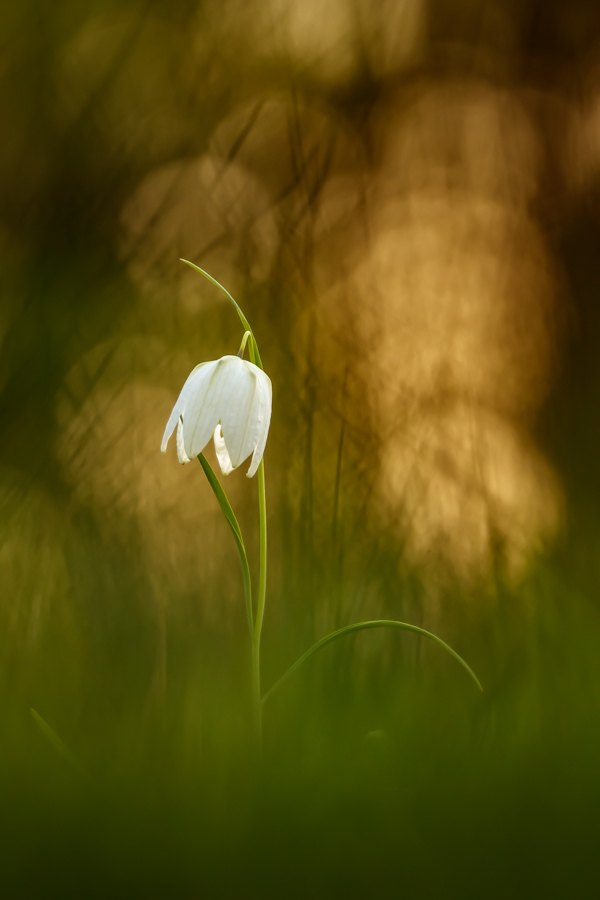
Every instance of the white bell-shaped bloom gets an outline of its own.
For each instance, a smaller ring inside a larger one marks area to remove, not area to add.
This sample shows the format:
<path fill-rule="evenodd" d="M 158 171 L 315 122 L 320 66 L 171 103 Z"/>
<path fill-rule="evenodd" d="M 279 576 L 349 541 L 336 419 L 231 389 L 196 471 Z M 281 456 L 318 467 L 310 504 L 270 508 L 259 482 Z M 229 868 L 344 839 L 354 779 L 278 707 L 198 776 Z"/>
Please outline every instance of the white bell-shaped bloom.
<path fill-rule="evenodd" d="M 270 379 L 259 367 L 236 356 L 225 356 L 218 360 L 202 363 L 193 370 L 184 385 L 167 424 L 161 446 L 162 452 L 166 452 L 168 441 L 177 426 L 177 451 L 179 460 L 183 465 L 199 455 L 213 436 L 217 456 L 222 472 L 227 475 L 236 468 L 252 453 L 252 460 L 247 475 L 251 478 L 256 472 L 264 452 L 270 424 L 272 401 L 272 388 Z"/>

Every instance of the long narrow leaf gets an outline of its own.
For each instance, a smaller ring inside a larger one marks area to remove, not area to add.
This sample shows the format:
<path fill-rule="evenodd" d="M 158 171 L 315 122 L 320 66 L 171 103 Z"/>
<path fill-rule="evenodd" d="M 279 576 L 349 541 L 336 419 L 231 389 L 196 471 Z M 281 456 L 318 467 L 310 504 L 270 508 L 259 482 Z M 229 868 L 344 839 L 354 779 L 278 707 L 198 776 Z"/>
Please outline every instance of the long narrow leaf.
<path fill-rule="evenodd" d="M 34 709 L 30 707 L 30 712 L 34 720 L 48 741 L 60 757 L 68 763 L 68 765 L 80 774 L 85 774 L 83 767 L 78 760 L 65 744 L 38 712 Z"/>
<path fill-rule="evenodd" d="M 320 649 L 336 639 L 358 631 L 377 628 L 390 627 L 410 631 L 426 637 L 439 644 L 457 660 L 469 674 L 481 691 L 483 689 L 477 677 L 465 661 L 447 644 L 434 634 L 416 626 L 393 620 L 373 620 L 349 625 L 329 634 L 317 642 L 298 659 L 270 689 L 262 698 L 263 703 L 296 671 L 303 662 Z"/>
<path fill-rule="evenodd" d="M 236 517 L 225 493 L 221 485 L 204 454 L 200 452 L 198 459 L 216 496 L 220 506 L 226 518 L 237 538 L 242 539 L 241 531 Z"/>
<path fill-rule="evenodd" d="M 219 481 L 205 456 L 200 452 L 198 459 L 203 469 L 234 536 L 238 550 L 241 564 L 248 621 L 251 635 L 254 631 L 254 624 L 252 602 L 250 570 L 241 531 L 235 515 L 227 497 Z"/>
<path fill-rule="evenodd" d="M 255 359 L 250 360 L 263 369 L 262 363 L 258 349 L 251 326 L 237 303 L 232 296 L 219 282 L 203 269 L 186 259 L 180 258 L 180 260 L 201 274 L 224 293 L 236 309 L 243 326 L 246 331 L 250 331 L 253 341 L 253 347 L 250 353 L 255 355 Z"/>

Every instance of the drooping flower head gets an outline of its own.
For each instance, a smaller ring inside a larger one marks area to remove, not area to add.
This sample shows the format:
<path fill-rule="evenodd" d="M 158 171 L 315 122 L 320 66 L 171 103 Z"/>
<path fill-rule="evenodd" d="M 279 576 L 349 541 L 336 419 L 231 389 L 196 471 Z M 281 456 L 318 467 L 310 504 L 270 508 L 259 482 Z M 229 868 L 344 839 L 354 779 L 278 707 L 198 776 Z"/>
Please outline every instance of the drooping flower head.
<path fill-rule="evenodd" d="M 213 436 L 217 456 L 222 472 L 228 474 L 236 468 L 252 453 L 252 461 L 247 474 L 250 478 L 256 473 L 264 452 L 270 424 L 272 401 L 272 388 L 270 379 L 261 368 L 237 356 L 225 356 L 218 360 L 202 363 L 193 370 L 184 385 L 166 426 L 161 446 L 162 453 L 166 452 L 168 441 L 177 426 L 177 451 L 179 460 L 183 465 L 200 454 Z"/>

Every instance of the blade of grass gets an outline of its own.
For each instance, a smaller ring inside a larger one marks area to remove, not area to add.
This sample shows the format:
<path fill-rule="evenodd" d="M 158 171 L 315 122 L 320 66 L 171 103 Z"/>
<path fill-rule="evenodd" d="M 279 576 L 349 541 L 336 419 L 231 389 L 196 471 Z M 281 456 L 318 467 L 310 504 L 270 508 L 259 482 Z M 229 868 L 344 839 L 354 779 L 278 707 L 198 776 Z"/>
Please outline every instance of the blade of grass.
<path fill-rule="evenodd" d="M 72 768 L 80 774 L 86 774 L 82 765 L 70 750 L 38 712 L 34 709 L 30 707 L 30 712 L 34 720 L 46 738 L 60 757 Z"/>
<path fill-rule="evenodd" d="M 317 642 L 299 658 L 269 690 L 262 698 L 262 704 L 313 654 L 331 642 L 346 635 L 363 630 L 388 627 L 397 628 L 419 634 L 428 638 L 439 644 L 459 662 L 474 681 L 480 691 L 484 691 L 481 684 L 472 670 L 464 660 L 447 644 L 434 634 L 416 626 L 394 620 L 373 620 L 353 624 L 334 631 Z"/>
<path fill-rule="evenodd" d="M 251 637 L 254 637 L 254 622 L 252 600 L 250 570 L 240 527 L 227 497 L 219 481 L 205 456 L 200 452 L 198 459 L 229 525 L 235 539 L 241 563 L 247 614 Z"/>

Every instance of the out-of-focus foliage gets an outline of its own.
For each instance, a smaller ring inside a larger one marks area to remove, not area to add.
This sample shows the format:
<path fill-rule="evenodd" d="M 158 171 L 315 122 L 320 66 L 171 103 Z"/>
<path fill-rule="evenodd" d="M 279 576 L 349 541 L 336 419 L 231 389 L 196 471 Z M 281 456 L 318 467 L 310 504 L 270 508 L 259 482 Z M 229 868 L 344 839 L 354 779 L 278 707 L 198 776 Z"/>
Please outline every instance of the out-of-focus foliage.
<path fill-rule="evenodd" d="M 93 822 L 95 809 L 114 810 L 121 783 L 141 835 L 146 786 L 155 777 L 171 798 L 146 818 L 193 818 L 203 795 L 217 820 L 214 860 L 223 860 L 227 840 L 242 855 L 253 814 L 242 759 L 247 750 L 245 617 L 235 547 L 198 466 L 178 467 L 174 452 L 161 457 L 159 441 L 177 393 L 195 363 L 237 351 L 241 334 L 236 316 L 215 289 L 178 260 L 190 258 L 231 289 L 252 322 L 274 390 L 274 416 L 266 456 L 270 525 L 270 565 L 265 647 L 266 682 L 273 680 L 316 636 L 361 617 L 396 617 L 437 631 L 467 657 L 488 689 L 480 701 L 447 660 L 407 636 L 367 635 L 324 652 L 267 715 L 268 761 L 275 771 L 263 824 L 284 859 L 294 860 L 313 824 L 305 799 L 322 790 L 322 846 L 340 825 L 342 797 L 381 822 L 371 832 L 342 825 L 335 886 L 321 896 L 368 896 L 366 867 L 344 883 L 339 860 L 391 854 L 397 832 L 422 862 L 428 841 L 409 843 L 440 815 L 439 842 L 463 812 L 462 836 L 478 835 L 477 817 L 490 821 L 482 796 L 502 808 L 493 835 L 508 854 L 515 852 L 526 794 L 537 804 L 563 760 L 582 760 L 580 782 L 560 781 L 552 812 L 589 822 L 585 796 L 596 797 L 597 704 L 600 358 L 599 354 L 600 10 L 592 0 L 228 0 L 7 2 L 0 4 L 0 639 L 0 778 L 34 785 L 28 799 L 46 822 L 63 799 L 71 821 Z M 28 718 L 29 705 L 46 717 L 99 780 L 83 802 Z M 191 834 L 210 842 L 211 826 L 175 828 L 179 850 L 164 854 L 164 882 L 193 893 Z M 257 559 L 256 485 L 235 472 L 225 483 L 253 560 Z M 497 895 L 535 896 L 522 859 Z M 549 879 L 541 896 L 581 896 L 582 882 Z M 457 889 L 456 896 L 493 896 L 490 859 L 482 889 Z M 429 896 L 454 896 L 441 877 L 429 875 Z M 277 871 L 259 896 L 284 896 Z M 117 870 L 109 826 L 98 831 Z M 355 786 L 377 769 L 374 794 Z M 280 814 L 294 834 L 273 837 Z M 240 822 L 224 815 L 239 800 Z M 451 840 L 442 857 L 452 867 Z"/>

